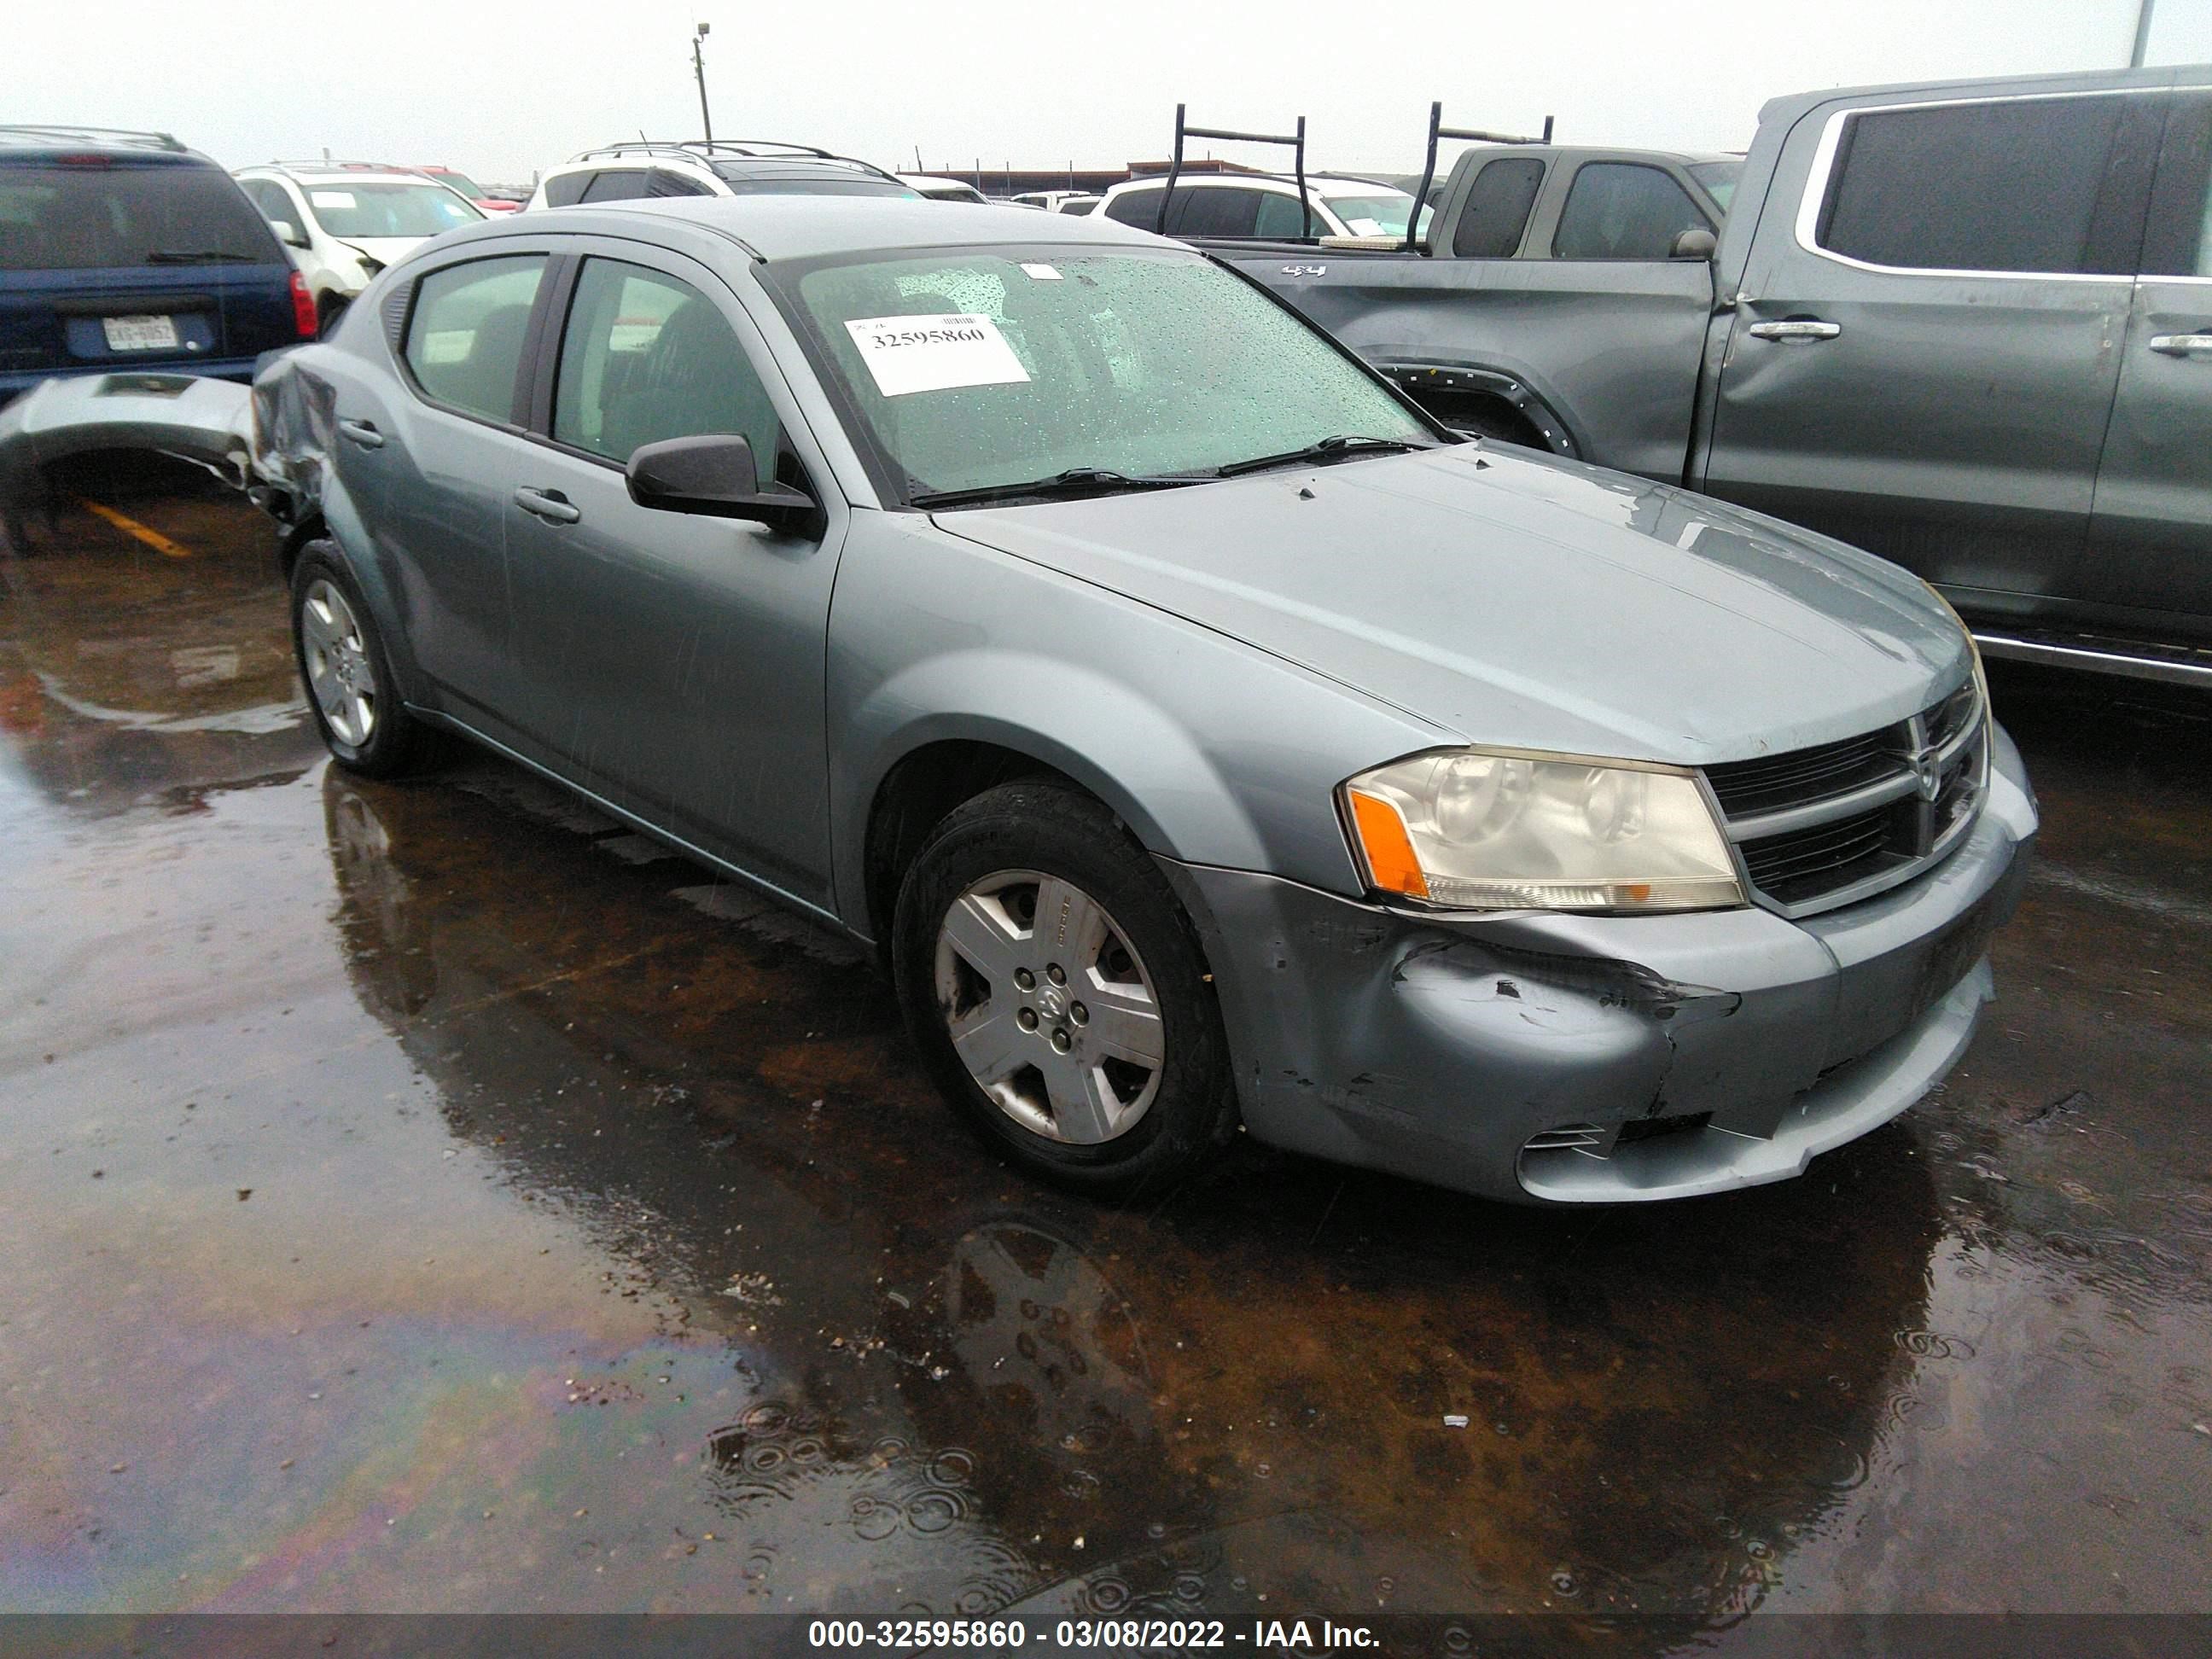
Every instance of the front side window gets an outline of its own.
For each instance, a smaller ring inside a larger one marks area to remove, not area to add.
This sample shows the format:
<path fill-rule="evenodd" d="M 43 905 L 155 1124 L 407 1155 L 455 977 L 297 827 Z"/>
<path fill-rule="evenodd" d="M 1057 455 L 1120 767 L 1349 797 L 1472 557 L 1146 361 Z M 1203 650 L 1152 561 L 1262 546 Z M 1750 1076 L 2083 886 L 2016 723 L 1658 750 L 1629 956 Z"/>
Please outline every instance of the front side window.
<path fill-rule="evenodd" d="M 1547 165 L 1540 158 L 1503 157 L 1486 163 L 1474 179 L 1454 233 L 1453 253 L 1462 258 L 1510 258 L 1519 247 Z"/>
<path fill-rule="evenodd" d="M 2106 95 L 1992 101 L 1853 113 L 1845 118 L 1820 206 L 1815 240 L 1820 248 L 1870 264 L 1894 268 L 1997 272 L 2134 275 L 2142 236 L 2144 195 L 2159 135 L 2143 118 L 2159 113 L 2152 100 Z"/>
<path fill-rule="evenodd" d="M 822 373 L 837 388 L 903 495 L 1019 483 L 1087 466 L 1135 476 L 1190 475 L 1350 434 L 1425 445 L 1432 435 L 1401 403 L 1313 328 L 1231 274 L 1188 252 L 1162 248 L 1091 252 L 1056 246 L 1032 253 L 971 249 L 824 265 L 771 279 Z"/>
<path fill-rule="evenodd" d="M 545 259 L 538 254 L 472 261 L 433 272 L 421 280 L 412 307 L 404 355 L 421 391 L 433 400 L 501 424 L 511 421 L 524 342 Z"/>
<path fill-rule="evenodd" d="M 1724 213 L 1730 210 L 1735 191 L 1743 168 L 1743 161 L 1733 160 L 1688 163 L 1687 170 Z"/>
<path fill-rule="evenodd" d="M 1709 221 L 1676 180 L 1662 169 L 1642 164 L 1595 162 L 1583 166 L 1575 176 L 1553 239 L 1553 258 L 1567 259 L 1614 260 L 1664 260 L 1672 257 L 1675 240 L 1685 230 L 1713 228 Z"/>
<path fill-rule="evenodd" d="M 461 225 L 480 222 L 485 216 L 469 202 L 441 185 L 428 184 L 364 183 L 349 180 L 340 184 L 309 184 L 304 186 L 310 212 L 328 234 L 343 239 L 419 238 L 433 236 Z"/>
<path fill-rule="evenodd" d="M 621 465 L 641 445 L 672 438 L 739 433 L 749 439 L 763 482 L 773 476 L 781 428 L 772 404 L 732 326 L 704 295 L 677 277 L 623 262 L 593 258 L 586 262 L 578 280 L 562 343 L 551 433 L 556 441 Z"/>

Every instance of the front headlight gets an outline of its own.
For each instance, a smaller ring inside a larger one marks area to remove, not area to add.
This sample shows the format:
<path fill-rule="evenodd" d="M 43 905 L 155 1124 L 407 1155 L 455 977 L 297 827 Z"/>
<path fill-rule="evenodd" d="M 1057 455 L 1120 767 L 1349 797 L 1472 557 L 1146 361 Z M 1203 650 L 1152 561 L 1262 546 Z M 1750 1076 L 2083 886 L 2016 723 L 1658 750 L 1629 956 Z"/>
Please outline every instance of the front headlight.
<path fill-rule="evenodd" d="M 1377 891 L 1452 908 L 1535 908 L 1586 911 L 1674 911 L 1740 906 L 1746 902 L 1727 843 L 1694 775 L 1680 769 L 1499 750 L 1455 750 L 1414 756 L 1355 776 L 1341 787 L 1344 815 L 1364 877 Z"/>

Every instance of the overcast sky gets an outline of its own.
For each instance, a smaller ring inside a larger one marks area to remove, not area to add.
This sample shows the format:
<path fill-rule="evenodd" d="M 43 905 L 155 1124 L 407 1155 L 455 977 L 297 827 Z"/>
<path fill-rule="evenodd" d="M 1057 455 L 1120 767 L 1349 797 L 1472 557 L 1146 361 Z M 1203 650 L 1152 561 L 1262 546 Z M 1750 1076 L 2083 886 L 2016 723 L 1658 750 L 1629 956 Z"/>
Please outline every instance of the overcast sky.
<path fill-rule="evenodd" d="M 1253 0 L 888 4 L 883 0 L 719 5 L 716 0 L 546 0 L 533 5 L 386 0 L 370 5 L 185 4 L 165 0 L 12 0 L 0 62 L 0 119 L 87 123 L 167 130 L 229 165 L 320 154 L 451 165 L 492 181 L 520 182 L 581 148 L 636 134 L 695 136 L 700 122 L 688 46 L 693 21 L 708 20 L 708 81 L 718 134 L 800 139 L 909 169 L 918 144 L 927 167 L 1105 165 L 1164 155 L 1177 100 L 1199 124 L 1284 131 L 1303 112 L 1318 165 L 1417 170 L 1428 100 L 1443 100 L 1447 123 L 1531 131 L 1553 113 L 1561 140 L 1711 149 L 1744 148 L 1765 99 L 1833 85 L 2124 64 L 2139 0 L 1767 0 L 1755 6 L 1662 0 L 1411 0 L 1328 12 Z M 2156 0 L 2150 62 L 2212 62 L 2212 0 Z M 1224 151 L 1260 164 L 1268 151 Z"/>

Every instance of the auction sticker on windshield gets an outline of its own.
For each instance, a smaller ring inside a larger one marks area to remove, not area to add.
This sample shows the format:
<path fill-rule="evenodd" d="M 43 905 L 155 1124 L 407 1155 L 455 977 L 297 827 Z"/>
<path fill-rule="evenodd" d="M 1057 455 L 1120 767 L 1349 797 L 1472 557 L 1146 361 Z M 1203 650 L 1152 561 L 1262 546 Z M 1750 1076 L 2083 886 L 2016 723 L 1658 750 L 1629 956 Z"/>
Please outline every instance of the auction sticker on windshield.
<path fill-rule="evenodd" d="M 902 315 L 850 320 L 845 323 L 879 392 L 887 398 L 951 388 L 1028 382 L 1030 378 L 991 319 L 979 314 Z"/>

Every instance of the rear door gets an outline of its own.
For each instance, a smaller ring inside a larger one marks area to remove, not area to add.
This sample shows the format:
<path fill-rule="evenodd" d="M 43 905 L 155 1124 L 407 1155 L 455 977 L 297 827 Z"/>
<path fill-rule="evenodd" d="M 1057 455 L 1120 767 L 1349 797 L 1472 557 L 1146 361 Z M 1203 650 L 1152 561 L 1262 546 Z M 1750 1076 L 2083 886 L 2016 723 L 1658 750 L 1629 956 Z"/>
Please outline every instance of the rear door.
<path fill-rule="evenodd" d="M 2065 589 L 2085 545 L 2100 454 L 2117 385 L 2162 114 L 2155 91 L 1952 100 L 1813 114 L 1792 142 L 1816 144 L 1802 197 L 1766 204 L 1725 346 L 1703 489 L 1868 548 L 1905 565 L 1986 614 L 2030 611 Z"/>
<path fill-rule="evenodd" d="M 2162 631 L 2212 639 L 2212 91 L 2195 90 L 2176 95 L 2168 118 L 2142 262 L 2120 357 L 2118 391 L 2098 478 L 2087 556 L 2068 587 L 2078 602 L 2141 612 Z"/>
<path fill-rule="evenodd" d="M 555 306 L 566 322 L 542 362 L 536 431 L 507 513 L 518 657 L 524 673 L 514 714 L 538 752 L 576 781 L 811 903 L 829 901 L 824 690 L 827 620 L 842 511 L 833 501 L 830 533 L 822 541 L 749 522 L 647 509 L 630 500 L 623 466 L 639 446 L 671 438 L 735 431 L 750 439 L 762 477 L 805 477 L 818 498 L 829 477 L 758 332 L 720 277 L 678 255 L 632 243 L 576 238 L 570 245 L 583 257 Z"/>
<path fill-rule="evenodd" d="M 378 556 L 395 574 L 411 650 L 446 710 L 501 742 L 514 741 L 509 714 L 516 699 L 505 519 L 526 449 L 521 372 L 550 258 L 544 252 L 507 252 L 496 244 L 476 246 L 477 255 L 433 268 L 392 301 L 400 327 L 401 386 L 380 376 L 339 386 L 335 410 L 338 465 L 356 499 L 365 501 Z"/>

